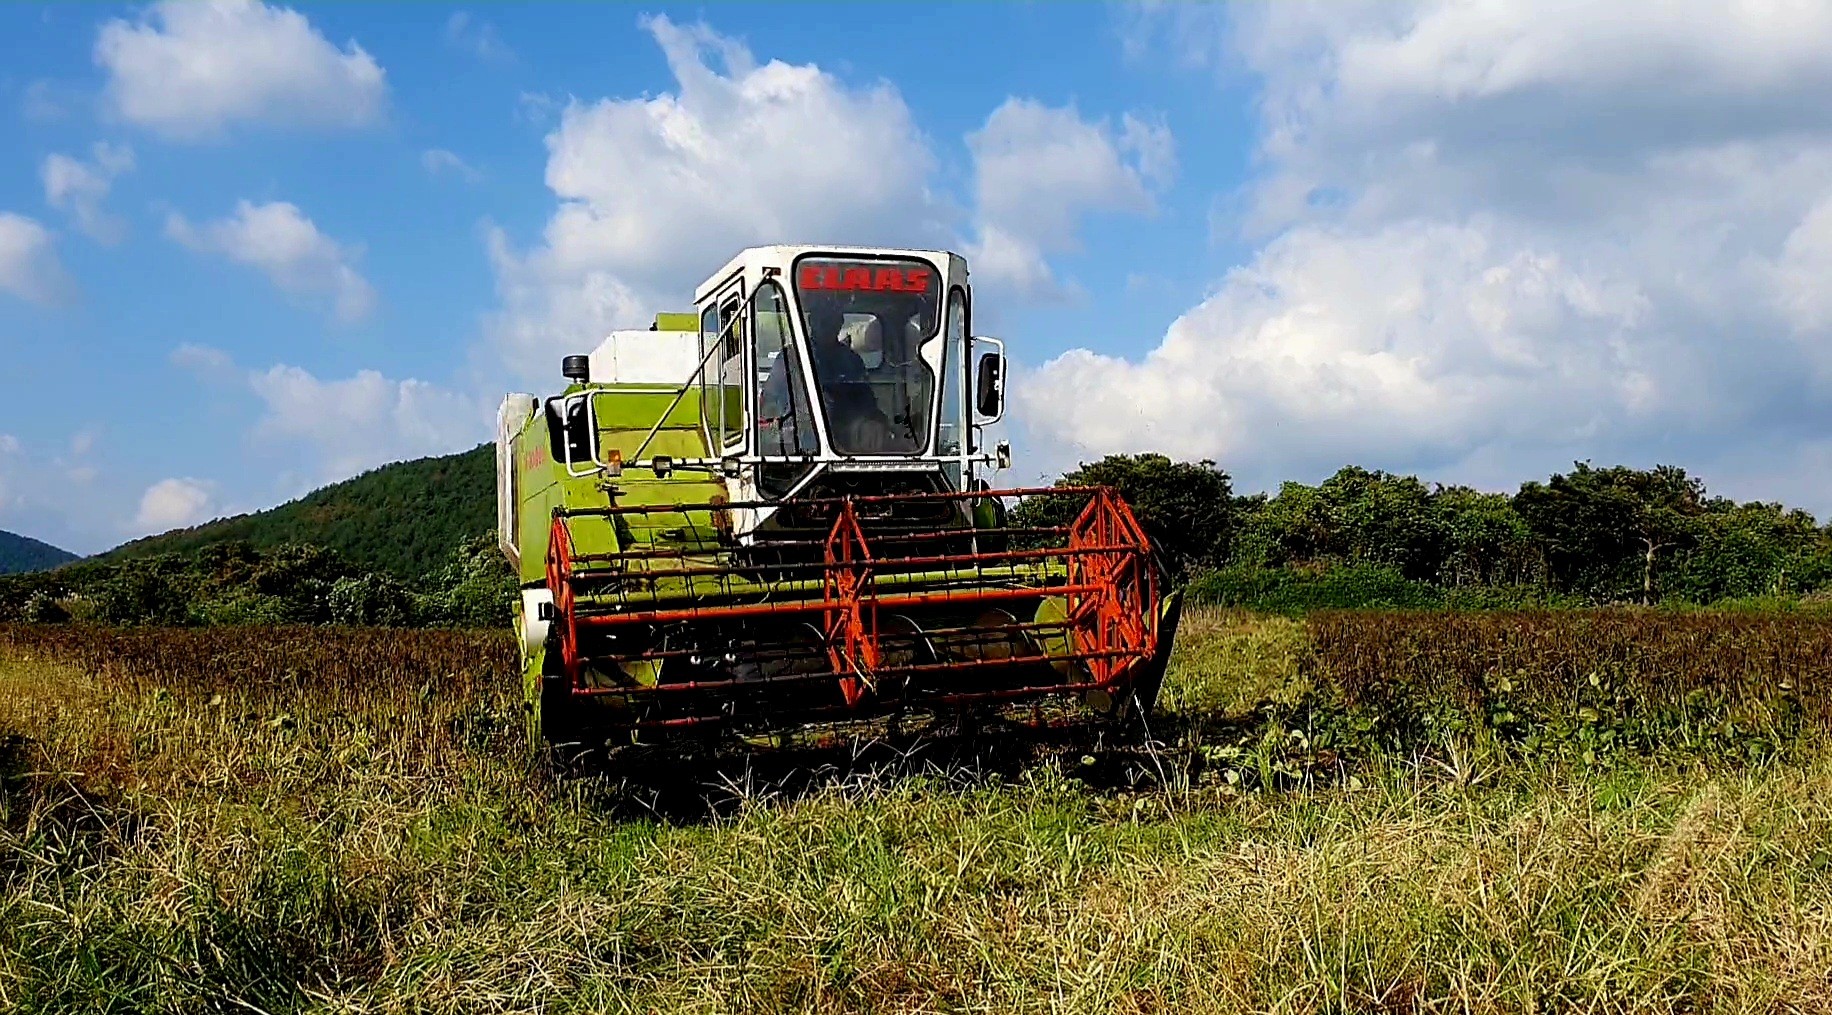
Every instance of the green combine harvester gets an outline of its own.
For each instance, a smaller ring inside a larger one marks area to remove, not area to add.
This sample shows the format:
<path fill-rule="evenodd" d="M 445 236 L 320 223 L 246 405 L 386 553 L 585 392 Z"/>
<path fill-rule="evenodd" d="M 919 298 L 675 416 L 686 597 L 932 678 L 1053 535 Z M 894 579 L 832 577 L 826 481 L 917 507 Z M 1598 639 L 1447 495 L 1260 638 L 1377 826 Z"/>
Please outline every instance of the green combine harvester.
<path fill-rule="evenodd" d="M 501 406 L 497 443 L 500 544 L 522 578 L 518 630 L 534 733 L 552 743 L 610 747 L 692 733 L 776 734 L 913 713 L 939 716 L 1021 711 L 1040 718 L 1047 702 L 1138 726 L 1157 695 L 1179 610 L 1132 510 L 1109 488 L 995 489 L 983 476 L 1010 465 L 1008 444 L 987 445 L 983 434 L 1004 415 L 1004 346 L 971 333 L 972 291 L 964 258 L 944 251 L 768 246 L 742 251 L 696 290 L 696 314 L 659 314 L 650 330 L 612 332 L 593 353 L 564 358 L 565 391 L 544 399 L 512 393 Z M 1007 508 L 1027 497 L 1064 499 L 1058 510 L 1023 512 L 1063 523 L 1011 525 Z"/>

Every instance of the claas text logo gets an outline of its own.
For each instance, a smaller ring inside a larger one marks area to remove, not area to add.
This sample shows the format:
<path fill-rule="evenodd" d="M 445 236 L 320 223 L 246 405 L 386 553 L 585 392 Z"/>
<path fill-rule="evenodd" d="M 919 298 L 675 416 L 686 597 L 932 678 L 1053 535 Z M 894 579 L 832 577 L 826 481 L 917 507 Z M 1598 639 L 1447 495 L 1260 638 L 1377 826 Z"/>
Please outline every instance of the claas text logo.
<path fill-rule="evenodd" d="M 809 264 L 801 267 L 798 278 L 802 290 L 829 291 L 856 291 L 921 293 L 929 288 L 932 272 L 926 268 L 907 268 L 892 266 Z"/>

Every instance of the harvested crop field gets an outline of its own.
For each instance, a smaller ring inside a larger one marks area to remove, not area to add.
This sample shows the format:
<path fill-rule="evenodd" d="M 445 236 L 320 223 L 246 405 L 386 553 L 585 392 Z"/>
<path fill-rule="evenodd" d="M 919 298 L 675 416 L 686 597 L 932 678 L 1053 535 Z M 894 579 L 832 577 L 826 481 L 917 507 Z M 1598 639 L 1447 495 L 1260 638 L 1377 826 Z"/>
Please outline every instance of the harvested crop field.
<path fill-rule="evenodd" d="M 1203 610 L 1188 615 L 1150 751 L 1067 734 L 899 740 L 552 775 L 524 749 L 512 648 L 497 634 L 386 631 L 0 628 L 0 1007 L 22 1011 L 538 1011 L 1227 1012 L 1832 1011 L 1832 623 L 1799 617 L 1623 612 L 1320 614 L 1299 620 Z"/>

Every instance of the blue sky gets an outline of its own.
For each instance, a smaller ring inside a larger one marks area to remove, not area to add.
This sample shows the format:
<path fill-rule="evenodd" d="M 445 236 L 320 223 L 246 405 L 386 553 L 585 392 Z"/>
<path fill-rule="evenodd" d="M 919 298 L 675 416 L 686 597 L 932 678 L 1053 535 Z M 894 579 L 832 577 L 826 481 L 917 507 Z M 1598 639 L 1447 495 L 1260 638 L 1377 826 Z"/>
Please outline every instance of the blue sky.
<path fill-rule="evenodd" d="M 1220 461 L 1246 489 L 1321 476 L 1348 461 L 1503 489 L 1578 459 L 1688 465 L 1722 491 L 1832 510 L 1832 206 L 1831 15 L 1814 4 L 1760 14 L 1710 3 L 1145 5 L 298 6 L 222 3 L 0 8 L 0 353 L 0 526 L 89 552 L 150 531 L 271 504 L 390 459 L 457 450 L 484 439 L 500 393 L 552 386 L 559 356 L 671 307 L 740 245 L 823 240 L 945 245 L 968 253 L 980 285 L 979 326 L 1011 342 L 1020 482 L 1107 451 L 1154 449 Z"/>

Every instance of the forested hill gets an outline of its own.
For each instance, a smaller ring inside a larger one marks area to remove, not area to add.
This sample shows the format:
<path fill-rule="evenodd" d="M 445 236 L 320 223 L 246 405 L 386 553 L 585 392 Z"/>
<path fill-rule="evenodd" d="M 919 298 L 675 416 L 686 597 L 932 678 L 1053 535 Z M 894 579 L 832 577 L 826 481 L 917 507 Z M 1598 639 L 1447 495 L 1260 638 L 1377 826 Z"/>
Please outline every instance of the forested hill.
<path fill-rule="evenodd" d="M 494 450 L 487 443 L 466 452 L 387 465 L 268 510 L 209 522 L 198 526 L 135 540 L 99 556 L 102 561 L 167 554 L 188 554 L 209 545 L 240 541 L 265 549 L 287 544 L 309 544 L 333 550 L 351 563 L 417 580 L 446 563 L 454 547 L 494 527 Z"/>
<path fill-rule="evenodd" d="M 77 555 L 35 539 L 0 530 L 0 574 L 18 573 L 48 569 L 77 559 Z"/>

